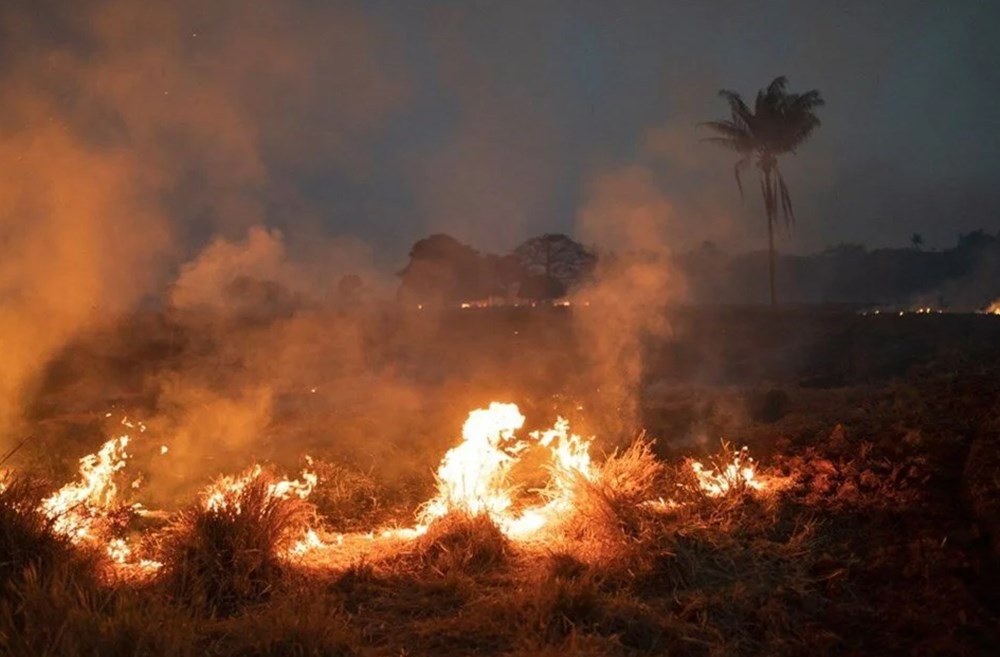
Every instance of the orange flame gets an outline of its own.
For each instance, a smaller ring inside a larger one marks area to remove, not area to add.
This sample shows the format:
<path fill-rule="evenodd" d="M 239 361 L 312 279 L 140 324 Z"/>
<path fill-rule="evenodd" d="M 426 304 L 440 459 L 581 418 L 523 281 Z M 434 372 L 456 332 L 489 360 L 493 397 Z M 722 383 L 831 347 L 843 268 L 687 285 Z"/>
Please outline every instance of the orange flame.
<path fill-rule="evenodd" d="M 79 479 L 62 487 L 59 491 L 41 502 L 41 511 L 53 521 L 53 531 L 67 537 L 75 544 L 99 539 L 98 527 L 117 502 L 117 489 L 113 476 L 125 467 L 128 456 L 126 450 L 129 440 L 129 435 L 123 435 L 106 442 L 97 453 L 87 455 L 80 459 Z"/>
<path fill-rule="evenodd" d="M 734 456 L 732 462 L 721 464 L 717 469 L 707 468 L 699 461 L 691 460 L 690 465 L 702 492 L 709 497 L 721 497 L 731 492 L 739 492 L 749 490 L 760 490 L 764 488 L 763 482 L 756 478 L 756 465 L 749 455 L 748 449 L 745 445 Z"/>
<path fill-rule="evenodd" d="M 574 476 L 594 477 L 589 450 L 591 441 L 569 433 L 569 423 L 561 417 L 551 429 L 530 433 L 531 442 L 516 437 L 516 433 L 523 425 L 525 419 L 516 405 L 494 402 L 487 408 L 472 411 L 463 426 L 461 443 L 447 452 L 437 472 L 438 495 L 424 505 L 419 514 L 420 525 L 414 530 L 419 534 L 430 523 L 452 512 L 461 512 L 471 516 L 488 515 L 504 533 L 513 538 L 527 538 L 539 531 L 559 515 L 572 507 L 573 488 L 570 484 Z M 532 444 L 547 448 L 551 461 L 550 470 L 552 477 L 548 503 L 526 508 L 517 513 L 512 512 L 514 489 L 508 478 L 512 467 Z"/>

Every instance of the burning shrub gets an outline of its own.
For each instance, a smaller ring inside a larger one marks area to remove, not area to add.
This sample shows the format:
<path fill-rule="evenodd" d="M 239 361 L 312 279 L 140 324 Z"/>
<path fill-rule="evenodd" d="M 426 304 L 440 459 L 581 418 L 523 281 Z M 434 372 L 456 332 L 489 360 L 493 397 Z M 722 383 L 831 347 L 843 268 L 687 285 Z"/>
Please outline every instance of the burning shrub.
<path fill-rule="evenodd" d="M 281 555 L 308 527 L 308 523 L 314 514 L 314 507 L 300 495 L 290 494 L 287 481 L 277 481 L 258 466 L 237 478 L 223 478 L 206 491 L 200 504 L 181 513 L 165 531 L 161 549 L 164 568 L 160 579 L 175 597 L 216 614 L 228 615 L 243 605 L 265 600 L 284 571 Z"/>
<path fill-rule="evenodd" d="M 720 451 L 708 459 L 708 467 L 695 459 L 688 459 L 685 465 L 685 472 L 681 478 L 686 480 L 688 490 L 697 491 L 710 498 L 732 499 L 741 497 L 753 490 L 760 490 L 764 486 L 757 476 L 757 467 L 746 446 L 736 450 L 728 442 L 722 441 Z"/>
<path fill-rule="evenodd" d="M 87 455 L 80 459 L 78 479 L 65 485 L 40 502 L 39 510 L 51 521 L 51 529 L 57 535 L 66 537 L 73 545 L 101 548 L 114 560 L 122 562 L 128 559 L 130 550 L 121 539 L 112 538 L 121 533 L 134 511 L 134 507 L 119 500 L 116 475 L 125 468 L 128 457 L 126 450 L 129 443 L 129 435 L 123 435 L 105 442 L 97 452 Z"/>
<path fill-rule="evenodd" d="M 59 567 L 78 566 L 81 574 L 91 574 L 90 568 L 93 564 L 84 553 L 74 550 L 68 538 L 53 531 L 53 522 L 39 510 L 39 502 L 43 494 L 43 487 L 39 482 L 23 478 L 8 478 L 0 481 L 0 555 L 0 599 L 9 594 L 13 583 L 21 580 L 28 571 L 45 578 Z"/>
<path fill-rule="evenodd" d="M 662 482 L 663 467 L 652 452 L 652 443 L 641 437 L 625 450 L 612 453 L 592 476 L 588 477 L 577 471 L 571 471 L 570 485 L 574 489 L 569 497 L 573 503 L 573 512 L 566 522 L 571 533 L 581 537 L 585 536 L 611 538 L 624 536 L 634 537 L 639 534 L 643 525 L 642 520 L 645 510 L 643 503 L 655 497 L 655 492 Z"/>

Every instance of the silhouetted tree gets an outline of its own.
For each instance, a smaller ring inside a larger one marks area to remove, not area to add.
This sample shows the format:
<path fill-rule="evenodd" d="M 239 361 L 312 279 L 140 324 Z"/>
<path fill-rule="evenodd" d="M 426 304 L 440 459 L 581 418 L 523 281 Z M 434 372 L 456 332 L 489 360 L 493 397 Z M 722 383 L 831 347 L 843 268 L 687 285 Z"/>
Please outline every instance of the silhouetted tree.
<path fill-rule="evenodd" d="M 542 274 L 526 276 L 520 284 L 518 292 L 519 297 L 535 301 L 550 301 L 566 295 L 567 291 L 567 287 L 559 279 Z"/>
<path fill-rule="evenodd" d="M 911 243 L 914 249 L 921 250 L 924 244 L 924 239 L 920 233 L 914 233 L 911 237 Z"/>
<path fill-rule="evenodd" d="M 994 245 L 997 241 L 997 237 L 986 233 L 982 228 L 968 233 L 960 234 L 958 239 L 957 246 L 960 249 L 968 249 L 973 250 L 980 249 Z"/>
<path fill-rule="evenodd" d="M 759 170 L 767 221 L 769 244 L 769 276 L 771 305 L 776 303 L 775 276 L 774 225 L 781 211 L 788 227 L 795 219 L 790 195 L 778 165 L 778 157 L 796 150 L 821 123 L 813 111 L 824 104 L 818 89 L 799 94 L 787 92 L 787 78 L 781 76 L 774 79 L 767 88 L 758 92 L 753 110 L 749 107 L 739 94 L 728 90 L 720 90 L 720 95 L 728 101 L 731 119 L 707 122 L 702 124 L 718 134 L 706 140 L 737 152 L 741 156 L 734 166 L 734 174 L 742 197 L 743 190 L 740 170 L 754 163 Z"/>
<path fill-rule="evenodd" d="M 402 279 L 399 293 L 401 297 L 426 302 L 449 303 L 489 296 L 490 290 L 489 272 L 484 260 L 476 250 L 445 234 L 435 234 L 416 242 L 410 252 L 410 261 L 399 274 Z"/>
<path fill-rule="evenodd" d="M 517 258 L 512 254 L 500 256 L 488 253 L 484 258 L 484 266 L 486 270 L 484 277 L 488 287 L 488 296 L 497 296 L 508 297 L 515 292 L 526 275 L 524 270 Z"/>
<path fill-rule="evenodd" d="M 526 274 L 521 285 L 520 296 L 537 300 L 557 298 L 566 294 L 567 290 L 591 273 L 597 261 L 596 255 L 581 244 L 562 234 L 547 234 L 526 240 L 514 250 L 513 254 Z"/>

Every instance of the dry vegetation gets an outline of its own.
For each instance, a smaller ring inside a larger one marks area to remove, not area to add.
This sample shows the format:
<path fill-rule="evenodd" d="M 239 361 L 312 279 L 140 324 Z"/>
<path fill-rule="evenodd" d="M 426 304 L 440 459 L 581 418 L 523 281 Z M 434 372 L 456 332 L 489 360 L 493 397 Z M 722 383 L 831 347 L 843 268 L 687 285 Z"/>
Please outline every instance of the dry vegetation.
<path fill-rule="evenodd" d="M 576 510 L 543 541 L 511 541 L 486 518 L 453 513 L 435 521 L 424 535 L 322 569 L 280 556 L 316 511 L 301 499 L 268 496 L 271 475 L 263 472 L 218 511 L 198 504 L 174 515 L 146 548 L 166 566 L 149 582 L 108 579 L 98 558 L 52 535 L 50 522 L 35 511 L 42 488 L 25 480 L 9 480 L 0 496 L 0 652 L 15 655 L 700 655 L 997 655 L 998 552 L 997 467 L 1000 384 L 986 361 L 958 369 L 929 362 L 857 387 L 816 388 L 784 383 L 769 387 L 663 385 L 657 414 L 694 436 L 712 422 L 720 435 L 747 441 L 771 482 L 764 492 L 734 484 L 717 497 L 695 493 L 694 473 L 681 454 L 705 456 L 719 445 L 639 440 L 600 459 L 600 477 L 556 482 L 573 488 Z M 322 479 L 312 498 L 331 533 L 406 521 L 426 495 L 391 477 L 339 464 L 328 454 L 316 463 Z M 737 458 L 732 450 L 719 455 L 720 466 Z"/>

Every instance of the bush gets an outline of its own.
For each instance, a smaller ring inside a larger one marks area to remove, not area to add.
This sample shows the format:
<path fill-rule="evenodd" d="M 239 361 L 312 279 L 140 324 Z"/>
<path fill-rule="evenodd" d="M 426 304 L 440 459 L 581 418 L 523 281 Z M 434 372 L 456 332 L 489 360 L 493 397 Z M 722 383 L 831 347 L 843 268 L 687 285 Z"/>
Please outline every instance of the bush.
<path fill-rule="evenodd" d="M 315 512 L 312 505 L 294 496 L 285 498 L 273 495 L 270 489 L 273 479 L 265 473 L 257 471 L 244 475 L 245 486 L 225 490 L 222 503 L 211 508 L 200 505 L 181 512 L 165 530 L 161 543 L 161 560 L 164 566 L 159 579 L 173 597 L 214 614 L 228 615 L 245 605 L 266 600 L 286 569 L 280 557 L 281 551 L 303 534 Z"/>

